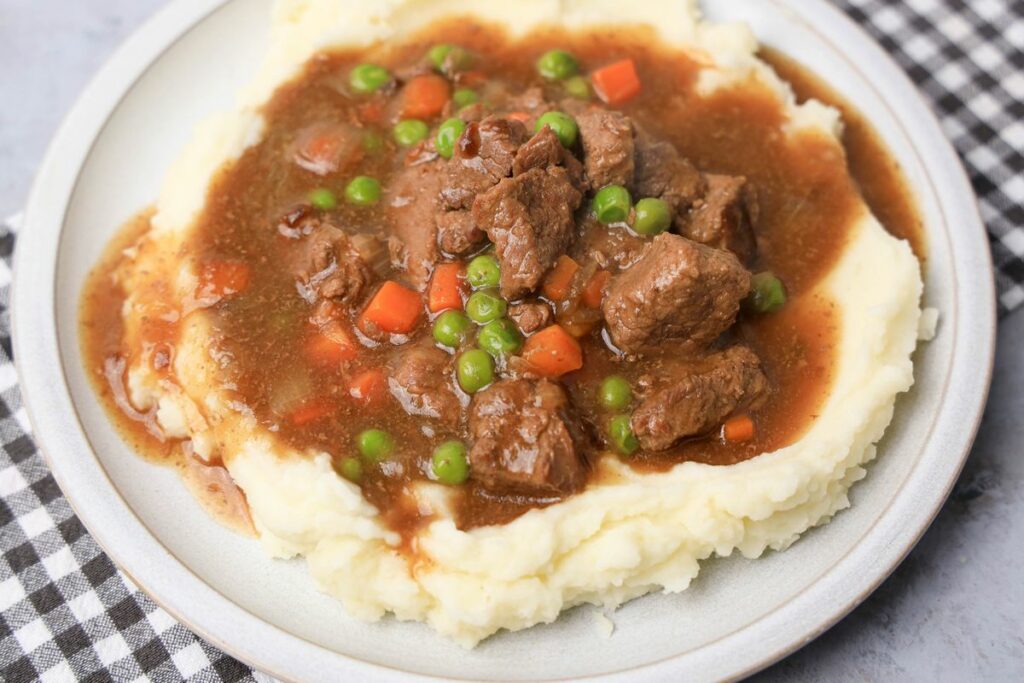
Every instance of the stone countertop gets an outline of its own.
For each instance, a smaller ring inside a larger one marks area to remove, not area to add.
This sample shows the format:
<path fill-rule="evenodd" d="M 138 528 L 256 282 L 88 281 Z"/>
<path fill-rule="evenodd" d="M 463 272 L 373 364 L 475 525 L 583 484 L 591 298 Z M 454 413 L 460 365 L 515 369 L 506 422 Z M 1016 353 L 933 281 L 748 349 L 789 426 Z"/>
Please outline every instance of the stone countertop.
<path fill-rule="evenodd" d="M 854 612 L 814 642 L 756 677 L 764 681 L 933 681 L 1010 680 L 1024 675 L 1024 590 L 1020 589 L 1024 562 L 1024 428 L 1024 363 L 1024 315 L 1017 313 L 1001 322 L 995 381 L 977 443 L 952 496 L 918 546 L 888 580 Z M 61 117 L 111 51 L 166 0 L 95 0 L 91 2 L 38 0 L 20 3 L 0 3 L 0 165 L 0 217 L 15 213 L 25 200 L 36 167 Z"/>

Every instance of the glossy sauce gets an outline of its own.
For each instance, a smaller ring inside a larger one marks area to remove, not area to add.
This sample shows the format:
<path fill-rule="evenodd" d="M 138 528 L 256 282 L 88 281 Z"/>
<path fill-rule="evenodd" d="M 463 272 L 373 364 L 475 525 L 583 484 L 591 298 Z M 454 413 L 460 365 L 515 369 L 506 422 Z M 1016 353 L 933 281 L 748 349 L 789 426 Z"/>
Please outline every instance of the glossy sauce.
<path fill-rule="evenodd" d="M 841 108 L 847 123 L 845 144 L 851 169 L 830 143 L 810 133 L 788 139 L 779 132 L 782 114 L 772 95 L 750 84 L 702 99 L 691 93 L 700 66 L 688 57 L 663 47 L 647 32 L 542 33 L 516 43 L 494 30 L 461 21 L 456 29 L 460 44 L 478 51 L 481 71 L 521 89 L 539 83 L 533 65 L 540 54 L 554 46 L 572 50 L 586 71 L 626 56 L 634 58 L 643 83 L 643 93 L 621 109 L 655 136 L 672 142 L 703 171 L 744 175 L 756 187 L 759 211 L 755 225 L 760 250 L 752 271 L 771 269 L 786 282 L 790 302 L 778 314 L 742 317 L 730 336 L 754 348 L 773 387 L 769 402 L 755 414 L 757 438 L 745 443 L 726 443 L 712 435 L 686 442 L 666 452 L 636 456 L 629 463 L 642 470 L 663 470 L 686 459 L 725 466 L 792 443 L 809 427 L 829 390 L 837 338 L 835 305 L 812 291 L 842 252 L 860 205 L 860 192 L 891 233 L 909 239 L 919 257 L 925 257 L 920 218 L 897 165 L 857 111 L 810 73 L 775 52 L 764 55 L 795 88 L 801 99 L 813 97 Z M 370 60 L 392 68 L 413 62 L 432 45 L 453 34 L 452 27 L 440 25 L 400 47 L 379 48 L 366 53 L 339 52 L 314 58 L 302 76 L 280 89 L 265 109 L 269 121 L 267 138 L 219 174 L 209 193 L 193 252 L 201 260 L 244 260 L 256 275 L 243 294 L 210 308 L 224 348 L 236 357 L 221 379 L 236 384 L 238 396 L 282 442 L 294 448 L 324 450 L 340 458 L 355 453 L 353 437 L 364 428 L 385 425 L 401 446 L 386 476 L 372 472 L 363 479 L 363 494 L 381 510 L 389 524 L 408 536 L 424 520 L 402 494 L 413 481 L 427 478 L 430 451 L 444 439 L 467 437 L 461 428 L 447 430 L 407 414 L 393 401 L 374 413 L 348 395 L 347 379 L 362 369 L 381 366 L 393 350 L 389 345 L 364 349 L 355 365 L 318 368 L 297 352 L 308 336 L 309 305 L 297 295 L 291 270 L 281 266 L 292 246 L 276 227 L 283 208 L 302 200 L 311 189 L 324 184 L 341 193 L 346 178 L 359 174 L 376 176 L 384 186 L 402 159 L 389 142 L 381 152 L 368 151 L 352 166 L 322 180 L 298 168 L 284 157 L 300 129 L 328 118 L 373 130 L 388 141 L 389 123 L 372 124 L 366 101 L 350 101 L 339 86 L 352 65 Z M 112 358 L 131 359 L 141 350 L 124 347 L 119 313 L 125 292 L 107 282 L 122 249 L 146 229 L 146 215 L 128 226 L 91 276 L 81 305 L 83 352 L 98 391 L 134 446 L 155 459 L 188 469 L 189 459 L 176 444 L 154 438 L 142 423 L 126 419 L 102 370 Z M 628 372 L 595 332 L 583 341 L 585 368 L 564 379 L 577 408 L 598 434 L 606 417 L 591 409 L 596 384 L 609 372 Z M 531 508 L 549 504 L 559 499 L 527 499 L 485 491 L 470 480 L 457 498 L 457 523 L 464 528 L 505 522 Z M 331 218 L 349 232 L 379 233 L 386 225 L 383 211 L 342 205 Z M 331 403 L 333 417 L 300 426 L 282 418 L 310 395 Z M 155 325 L 153 344 L 167 344 L 173 354 L 175 324 Z M 416 334 L 431 334 L 425 324 Z"/>

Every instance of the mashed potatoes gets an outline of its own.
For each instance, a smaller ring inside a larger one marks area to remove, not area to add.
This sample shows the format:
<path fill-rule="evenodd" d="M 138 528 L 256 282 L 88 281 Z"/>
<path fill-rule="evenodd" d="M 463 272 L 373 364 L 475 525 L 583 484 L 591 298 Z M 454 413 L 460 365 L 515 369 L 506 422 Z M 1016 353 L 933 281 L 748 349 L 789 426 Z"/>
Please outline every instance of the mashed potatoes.
<path fill-rule="evenodd" d="M 922 284 L 918 263 L 907 244 L 888 235 L 865 206 L 847 247 L 833 271 L 819 285 L 822 294 L 842 303 L 835 383 L 815 423 L 796 444 L 731 467 L 713 467 L 687 462 L 661 474 L 641 474 L 611 458 L 602 463 L 614 475 L 559 504 L 530 512 L 508 524 L 462 532 L 454 526 L 441 488 L 424 482 L 417 491 L 419 505 L 436 513 L 436 519 L 417 534 L 415 562 L 397 550 L 398 539 L 354 485 L 335 474 L 328 453 L 287 453 L 253 420 L 252 415 L 220 394 L 213 376 L 216 363 L 208 349 L 209 321 L 201 312 L 188 316 L 174 364 L 179 385 L 157 377 L 142 363 L 129 371 L 132 401 L 142 410 L 157 405 L 159 421 L 169 434 L 190 440 L 199 455 L 221 452 L 233 477 L 246 494 L 262 544 L 273 557 L 305 556 L 316 582 L 360 618 L 376 619 L 391 611 L 399 618 L 421 620 L 468 647 L 502 628 L 513 630 L 556 619 L 562 610 L 582 602 L 611 607 L 653 590 L 682 591 L 698 573 L 700 560 L 735 550 L 754 558 L 769 548 L 780 550 L 848 505 L 847 490 L 860 478 L 892 416 L 896 395 L 912 386 L 911 355 L 918 337 Z M 838 113 L 814 101 L 798 107 L 789 88 L 755 57 L 756 42 L 745 26 L 701 24 L 694 2 L 664 0 L 630 4 L 600 0 L 524 0 L 514 3 L 474 3 L 458 0 L 280 0 L 275 10 L 271 52 L 256 81 L 242 92 L 237 110 L 208 121 L 171 169 L 160 196 L 152 234 L 140 247 L 128 276 L 127 291 L 143 293 L 153 277 L 174 283 L 183 302 L 196 288 L 194 265 L 168 258 L 189 235 L 214 172 L 261 138 L 264 124 L 257 108 L 318 49 L 339 45 L 359 45 L 403 35 L 445 14 L 471 12 L 520 34 L 547 22 L 580 28 L 600 22 L 650 22 L 665 40 L 697 54 L 705 64 L 698 86 L 704 94 L 739 80 L 758 79 L 772 88 L 788 113 L 787 131 L 815 128 L 839 143 Z M 145 303 L 134 293 L 125 306 L 126 333 L 137 334 Z"/>

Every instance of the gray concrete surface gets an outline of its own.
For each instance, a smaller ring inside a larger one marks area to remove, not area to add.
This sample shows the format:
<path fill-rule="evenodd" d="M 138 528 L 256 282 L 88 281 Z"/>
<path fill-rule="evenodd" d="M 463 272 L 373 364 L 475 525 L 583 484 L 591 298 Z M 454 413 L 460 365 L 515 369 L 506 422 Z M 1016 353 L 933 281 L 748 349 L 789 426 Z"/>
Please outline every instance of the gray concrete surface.
<path fill-rule="evenodd" d="M 888 581 L 851 615 L 813 643 L 756 677 L 763 681 L 999 681 L 1024 679 L 1024 446 L 1024 316 L 1021 312 L 1002 321 L 995 382 L 978 442 L 953 495 L 924 539 Z M 129 33 L 159 7 L 165 0 L 0 0 L 0 215 L 6 216 L 21 207 L 37 164 L 60 119 L 100 64 Z"/>

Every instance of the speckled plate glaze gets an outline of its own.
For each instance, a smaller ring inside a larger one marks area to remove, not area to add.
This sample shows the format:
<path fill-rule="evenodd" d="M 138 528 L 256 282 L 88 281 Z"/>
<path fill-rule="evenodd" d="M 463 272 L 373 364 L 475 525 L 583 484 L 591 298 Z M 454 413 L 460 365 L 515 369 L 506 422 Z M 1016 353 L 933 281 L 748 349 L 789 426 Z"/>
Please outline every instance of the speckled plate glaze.
<path fill-rule="evenodd" d="M 634 680 L 731 679 L 762 668 L 814 638 L 863 600 L 898 564 L 922 534 L 945 499 L 967 455 L 984 406 L 992 366 L 995 325 L 993 282 L 986 237 L 969 183 L 955 154 L 909 80 L 863 32 L 823 0 L 705 0 L 708 18 L 748 21 L 762 40 L 812 67 L 867 114 L 900 160 L 919 197 L 930 243 L 925 302 L 941 311 L 938 337 L 917 352 L 917 386 L 899 401 L 895 421 L 880 446 L 880 457 L 852 492 L 853 506 L 826 526 L 810 532 L 789 550 L 751 561 L 736 557 L 709 561 L 690 589 L 680 595 L 652 595 L 629 603 L 613 615 L 617 629 L 609 640 L 599 636 L 590 607 L 569 611 L 554 624 L 497 636 L 468 653 L 417 623 L 359 623 L 315 589 L 300 562 L 270 562 L 253 541 L 224 530 L 205 516 L 171 472 L 145 463 L 121 441 L 94 398 L 79 357 L 76 322 L 79 293 L 86 273 L 117 226 L 155 198 L 163 173 L 200 119 L 231 104 L 232 92 L 250 77 L 266 46 L 270 0 L 176 0 L 127 41 L 85 91 L 54 138 L 33 189 L 18 244 L 13 302 L 15 354 L 34 431 L 64 492 L 94 537 L 143 590 L 201 636 L 255 667 L 286 680 L 451 678 L 515 680 L 583 679 Z"/>

